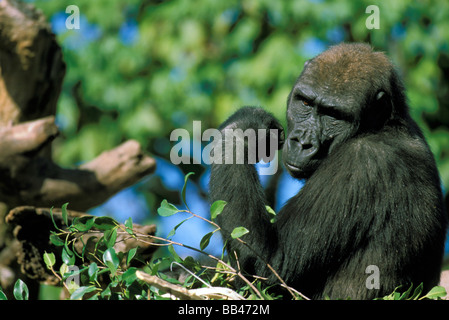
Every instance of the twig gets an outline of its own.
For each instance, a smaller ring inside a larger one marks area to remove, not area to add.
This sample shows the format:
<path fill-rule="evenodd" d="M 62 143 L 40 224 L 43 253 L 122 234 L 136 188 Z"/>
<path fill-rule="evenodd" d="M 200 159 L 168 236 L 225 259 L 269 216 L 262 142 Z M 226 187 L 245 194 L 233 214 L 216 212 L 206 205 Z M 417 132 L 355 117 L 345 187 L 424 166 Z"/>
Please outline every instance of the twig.
<path fill-rule="evenodd" d="M 291 294 L 294 299 L 296 299 L 296 297 L 294 293 L 291 289 L 279 275 L 270 264 L 265 261 L 258 253 L 253 250 L 251 246 L 249 246 L 246 242 L 239 238 L 235 238 L 237 240 L 244 245 L 254 253 L 257 257 L 263 261 L 270 270 L 276 277 L 281 283 L 282 286 L 287 289 L 287 291 Z M 307 300 L 311 300 L 309 298 L 295 290 L 300 296 Z"/>
<path fill-rule="evenodd" d="M 295 289 L 291 287 L 285 286 L 287 285 L 282 284 L 281 286 L 287 289 L 287 290 L 291 290 L 300 296 L 304 299 L 307 300 L 312 300 L 300 292 Z"/>
<path fill-rule="evenodd" d="M 183 287 L 173 284 L 162 279 L 156 276 L 153 276 L 146 273 L 140 271 L 136 271 L 137 278 L 157 288 L 162 291 L 166 292 L 183 300 L 205 300 L 204 297 L 191 292 L 187 289 Z"/>
<path fill-rule="evenodd" d="M 157 288 L 162 291 L 167 293 L 179 299 L 186 300 L 198 300 L 217 299 L 221 299 L 225 298 L 235 300 L 245 300 L 241 295 L 234 291 L 228 288 L 216 287 L 212 287 L 193 289 L 189 290 L 181 286 L 173 284 L 164 280 L 160 279 L 159 277 L 150 275 L 140 271 L 136 271 L 137 278 Z"/>
<path fill-rule="evenodd" d="M 290 290 L 290 288 L 274 269 L 273 269 L 271 265 L 266 262 L 258 253 L 249 246 L 246 242 L 239 238 L 236 238 L 239 242 L 243 244 L 253 252 L 258 258 L 262 260 L 278 279 L 281 283 L 288 291 L 291 294 L 293 298 L 296 298 L 295 294 Z M 214 222 L 198 215 L 194 213 L 189 210 L 182 210 L 179 212 L 186 212 L 192 215 L 193 216 L 198 218 L 209 223 L 217 228 L 214 232 L 221 230 L 220 226 Z M 243 276 L 239 270 L 237 274 L 257 293 L 260 298 L 263 298 L 259 291 L 253 286 L 251 282 L 247 281 L 241 277 Z M 236 259 L 237 263 L 238 263 L 238 259 L 236 253 L 236 252 L 233 253 L 236 255 Z M 300 294 L 303 298 L 304 298 L 311 300 L 304 296 L 304 295 Z M 240 266 L 238 265 L 238 269 L 240 270 Z"/>
<path fill-rule="evenodd" d="M 281 283 L 282 286 L 288 290 L 288 291 L 292 296 L 292 297 L 296 299 L 295 295 L 291 289 L 279 275 L 270 264 L 265 261 L 266 260 L 262 258 L 259 253 L 254 250 L 251 246 L 240 238 L 236 238 L 237 241 L 244 245 L 254 253 L 259 259 L 263 261 L 270 270 L 276 277 Z M 195 214 L 189 211 L 184 211 L 193 215 L 194 216 L 199 218 L 217 227 L 217 230 L 221 230 L 220 226 L 219 226 L 215 223 L 209 220 Z M 252 284 L 248 283 L 258 294 L 261 298 L 262 297 L 255 287 Z M 307 300 L 311 300 L 296 290 L 295 290 L 300 296 Z M 236 252 L 234 251 L 235 256 L 236 254 L 236 259 L 238 266 L 239 271 L 240 269 Z M 239 274 L 241 274 L 240 271 Z"/>
<path fill-rule="evenodd" d="M 174 264 L 180 267 L 185 271 L 202 283 L 206 286 L 209 287 L 213 287 L 207 283 L 202 279 L 191 271 L 181 264 L 177 262 L 172 262 L 170 265 L 170 271 L 173 271 L 172 267 L 173 265 Z"/>
<path fill-rule="evenodd" d="M 171 244 L 173 244 L 188 248 L 197 252 L 204 254 L 213 259 L 221 263 L 227 267 L 231 270 L 253 289 L 256 294 L 262 299 L 264 299 L 262 295 L 248 279 L 241 273 L 239 264 L 238 263 L 238 258 L 236 257 L 237 262 L 239 271 L 237 271 L 229 265 L 222 261 L 222 260 L 203 251 L 180 243 L 177 243 L 167 239 L 154 236 L 150 236 L 156 239 L 166 241 Z M 282 287 L 286 288 L 287 290 L 294 299 L 298 298 L 295 293 L 299 294 L 302 298 L 306 300 L 310 300 L 310 298 L 288 286 L 285 282 L 269 263 L 268 263 L 261 257 L 259 253 L 255 251 L 252 247 L 240 238 L 235 239 L 244 245 L 254 253 L 259 259 L 263 261 L 270 270 L 280 282 Z M 185 212 L 191 215 L 209 223 L 217 228 L 214 232 L 221 230 L 220 226 L 214 222 L 198 215 L 194 213 L 189 210 L 181 210 L 178 212 Z"/>
<path fill-rule="evenodd" d="M 296 297 L 294 293 L 291 289 L 274 269 L 273 267 L 262 258 L 258 252 L 257 252 L 243 240 L 239 238 L 236 238 L 237 242 L 238 241 L 244 245 L 254 253 L 258 258 L 264 262 L 271 271 L 281 283 L 282 286 L 288 290 L 288 291 L 292 296 L 292 297 L 296 299 Z M 214 222 L 198 215 L 188 210 L 182 210 L 183 212 L 187 212 L 193 216 L 205 221 L 211 224 L 217 228 L 214 232 L 222 229 L 221 228 L 220 226 Z M 311 300 L 310 299 L 301 293 L 296 290 L 293 290 L 296 292 L 303 298 L 307 300 Z M 260 297 L 262 297 L 260 293 L 258 291 L 251 283 L 247 282 L 253 290 L 257 290 L 256 291 Z M 240 270 L 240 266 L 238 264 L 238 269 Z M 238 263 L 238 260 L 236 255 L 237 262 Z M 238 273 L 241 274 L 240 272 Z"/>
<path fill-rule="evenodd" d="M 53 273 L 53 274 L 63 285 L 65 289 L 66 289 L 69 294 L 70 292 L 68 285 L 64 282 L 66 281 L 63 281 L 62 277 L 57 274 L 55 270 L 54 270 L 52 265 L 46 267 Z"/>
<path fill-rule="evenodd" d="M 250 282 L 249 281 L 245 281 L 246 277 L 244 280 L 242 277 L 244 275 L 242 275 L 240 266 L 238 258 L 236 251 L 234 251 L 234 254 L 236 259 L 238 271 L 237 275 L 239 275 L 250 287 L 262 300 L 263 298 L 263 297 L 259 290 Z"/>
<path fill-rule="evenodd" d="M 258 296 L 262 299 L 263 299 L 263 297 L 261 293 L 254 286 L 240 271 L 238 271 L 228 264 L 222 260 L 216 257 L 196 248 L 180 243 L 167 239 L 151 235 L 143 235 L 144 237 L 148 237 L 157 240 L 164 241 L 168 243 L 173 245 L 177 245 L 203 254 L 229 268 L 232 272 L 238 276 L 255 291 Z M 140 239 L 139 240 L 145 243 L 145 241 Z"/>
<path fill-rule="evenodd" d="M 217 224 L 214 222 L 203 217 L 192 212 L 188 210 L 181 210 L 178 212 L 184 212 L 188 213 L 193 216 L 202 220 L 209 223 L 210 224 L 216 227 L 217 229 L 221 230 L 221 227 Z"/>

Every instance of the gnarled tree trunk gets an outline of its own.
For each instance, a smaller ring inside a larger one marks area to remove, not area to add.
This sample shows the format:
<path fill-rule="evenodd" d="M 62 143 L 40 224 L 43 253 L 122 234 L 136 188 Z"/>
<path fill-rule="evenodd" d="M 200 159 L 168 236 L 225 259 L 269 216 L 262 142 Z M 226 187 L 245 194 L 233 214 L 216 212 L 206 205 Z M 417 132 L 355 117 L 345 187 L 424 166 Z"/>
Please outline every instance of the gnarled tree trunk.
<path fill-rule="evenodd" d="M 66 68 L 62 55 L 62 51 L 43 14 L 31 5 L 12 0 L 1 0 L 0 5 L 0 248 L 0 284 L 4 290 L 11 287 L 20 275 L 17 256 L 29 256 L 34 253 L 26 251 L 29 246 L 23 245 L 23 239 L 33 239 L 23 233 L 24 228 L 29 225 L 26 219 L 8 219 L 14 221 L 13 226 L 5 223 L 5 217 L 8 211 L 18 206 L 57 207 L 69 201 L 71 209 L 82 211 L 100 204 L 118 191 L 135 183 L 155 170 L 155 160 L 144 154 L 136 141 L 128 141 L 112 150 L 105 152 L 86 164 L 76 168 L 62 168 L 51 160 L 51 142 L 59 133 L 54 121 L 57 102 L 59 97 Z M 40 216 L 25 210 L 30 218 Z M 23 228 L 22 232 L 13 232 L 13 228 Z M 20 242 L 14 235 L 21 234 Z M 32 209 L 35 213 L 42 209 Z M 49 230 L 43 230 L 44 234 Z"/>

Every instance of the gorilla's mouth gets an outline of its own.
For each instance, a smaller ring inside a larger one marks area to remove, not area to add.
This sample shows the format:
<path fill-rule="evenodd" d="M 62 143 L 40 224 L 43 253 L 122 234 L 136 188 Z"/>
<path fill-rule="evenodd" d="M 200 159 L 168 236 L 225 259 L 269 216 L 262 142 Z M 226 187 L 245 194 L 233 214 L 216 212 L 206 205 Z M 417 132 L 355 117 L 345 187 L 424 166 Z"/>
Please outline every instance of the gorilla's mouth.
<path fill-rule="evenodd" d="M 292 177 L 300 179 L 302 179 L 310 177 L 317 168 L 320 162 L 317 160 L 311 160 L 305 165 L 301 165 L 299 166 L 288 161 L 284 161 L 284 166 Z"/>
<path fill-rule="evenodd" d="M 291 172 L 301 172 L 302 170 L 298 167 L 290 163 L 286 162 L 285 163 L 285 167 Z"/>

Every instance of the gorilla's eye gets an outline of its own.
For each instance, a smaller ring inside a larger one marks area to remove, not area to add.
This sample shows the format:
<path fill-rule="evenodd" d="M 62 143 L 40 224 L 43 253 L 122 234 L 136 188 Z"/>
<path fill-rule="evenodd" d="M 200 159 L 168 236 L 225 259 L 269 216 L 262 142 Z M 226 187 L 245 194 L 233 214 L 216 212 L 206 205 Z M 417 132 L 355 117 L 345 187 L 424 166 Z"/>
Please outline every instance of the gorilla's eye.
<path fill-rule="evenodd" d="M 310 102 L 304 99 L 301 100 L 301 101 L 303 105 L 307 107 L 311 107 L 312 105 Z"/>
<path fill-rule="evenodd" d="M 308 97 L 304 95 L 300 92 L 296 92 L 293 97 L 293 100 L 296 101 L 306 107 L 312 107 L 313 105 L 313 104 L 312 100 L 308 98 Z"/>

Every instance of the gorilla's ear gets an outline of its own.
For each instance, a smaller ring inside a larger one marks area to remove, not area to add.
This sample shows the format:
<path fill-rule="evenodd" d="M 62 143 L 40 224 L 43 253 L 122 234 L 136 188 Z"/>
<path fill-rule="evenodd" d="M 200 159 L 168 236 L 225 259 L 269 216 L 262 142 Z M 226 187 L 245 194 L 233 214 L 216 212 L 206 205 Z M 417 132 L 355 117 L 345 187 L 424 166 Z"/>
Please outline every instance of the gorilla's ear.
<path fill-rule="evenodd" d="M 389 95 L 385 91 L 381 90 L 376 94 L 376 108 L 381 116 L 382 115 L 384 116 L 380 118 L 383 118 L 385 122 L 386 121 L 391 117 L 392 109 L 392 101 Z"/>
<path fill-rule="evenodd" d="M 385 91 L 382 91 L 382 90 L 378 92 L 376 96 L 376 100 L 378 101 L 382 99 L 385 94 Z"/>
<path fill-rule="evenodd" d="M 365 110 L 365 114 L 362 118 L 363 124 L 361 125 L 368 129 L 378 129 L 383 127 L 387 121 L 391 118 L 392 112 L 392 102 L 388 94 L 385 91 L 381 90 L 376 93 L 376 94 L 374 99 L 370 106 Z"/>

